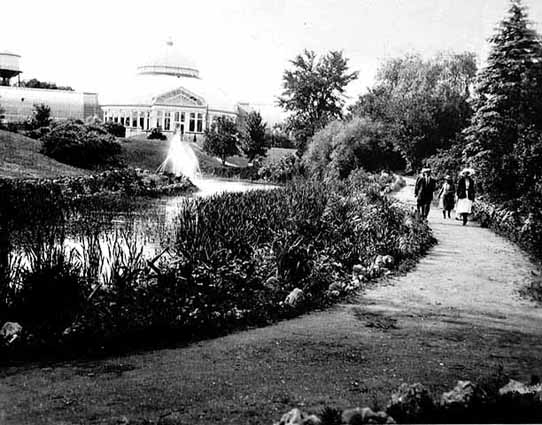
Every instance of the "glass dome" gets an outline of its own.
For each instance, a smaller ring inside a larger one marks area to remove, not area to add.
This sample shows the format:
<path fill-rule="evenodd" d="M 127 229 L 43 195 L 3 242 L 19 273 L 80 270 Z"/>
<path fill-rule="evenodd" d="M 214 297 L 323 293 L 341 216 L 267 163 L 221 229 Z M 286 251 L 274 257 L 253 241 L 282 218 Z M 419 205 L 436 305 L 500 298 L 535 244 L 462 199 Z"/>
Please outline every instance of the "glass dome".
<path fill-rule="evenodd" d="M 139 75 L 164 75 L 178 77 L 184 77 L 199 78 L 199 71 L 194 62 L 180 54 L 174 47 L 173 41 L 169 40 L 160 48 L 156 54 L 151 57 L 136 69 Z"/>

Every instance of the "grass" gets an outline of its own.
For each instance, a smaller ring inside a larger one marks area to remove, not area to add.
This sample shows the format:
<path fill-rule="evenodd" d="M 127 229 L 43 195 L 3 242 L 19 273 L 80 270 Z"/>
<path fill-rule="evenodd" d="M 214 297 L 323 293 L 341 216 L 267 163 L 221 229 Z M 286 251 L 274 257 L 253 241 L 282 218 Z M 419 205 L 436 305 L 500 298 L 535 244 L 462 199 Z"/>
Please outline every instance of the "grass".
<path fill-rule="evenodd" d="M 0 178 L 56 178 L 62 176 L 76 176 L 89 174 L 89 171 L 59 162 L 40 153 L 41 147 L 41 142 L 16 133 L 0 130 Z M 128 139 L 120 139 L 123 150 L 119 158 L 128 166 L 155 171 L 167 156 L 168 145 L 167 141 L 149 140 L 144 138 L 136 137 Z M 221 161 L 205 153 L 198 144 L 190 142 L 197 156 L 203 172 L 222 167 Z M 264 164 L 276 161 L 282 157 L 294 152 L 294 149 L 276 148 L 271 148 L 263 162 Z M 245 167 L 249 164 L 245 157 L 235 156 L 227 159 L 228 162 L 234 164 L 238 167 Z"/>
<path fill-rule="evenodd" d="M 40 153 L 41 146 L 41 142 L 24 136 L 19 134 L 0 130 L 0 178 L 54 178 L 62 176 L 75 176 L 88 174 L 88 171 L 61 163 Z"/>
<path fill-rule="evenodd" d="M 163 162 L 167 155 L 168 145 L 167 141 L 151 140 L 141 137 L 133 137 L 121 141 L 123 151 L 121 158 L 127 166 L 154 170 Z M 189 142 L 198 158 L 202 172 L 215 168 L 222 167 L 221 161 L 205 153 L 199 145 L 193 142 Z M 295 152 L 295 149 L 277 148 L 271 148 L 268 152 L 267 157 L 263 160 L 263 164 L 276 161 L 282 157 Z M 226 161 L 239 167 L 247 167 L 248 161 L 242 156 L 227 157 Z"/>

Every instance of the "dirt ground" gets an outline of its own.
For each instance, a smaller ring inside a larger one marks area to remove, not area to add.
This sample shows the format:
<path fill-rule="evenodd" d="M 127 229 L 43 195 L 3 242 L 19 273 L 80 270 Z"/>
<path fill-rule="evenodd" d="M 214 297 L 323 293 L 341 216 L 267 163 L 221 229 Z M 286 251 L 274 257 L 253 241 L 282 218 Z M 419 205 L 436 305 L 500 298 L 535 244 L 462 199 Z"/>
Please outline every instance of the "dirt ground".
<path fill-rule="evenodd" d="M 187 424 L 270 424 L 295 405 L 313 413 L 325 406 L 342 408 L 386 403 L 392 390 L 402 383 L 422 382 L 435 392 L 451 388 L 459 378 L 481 381 L 496 374 L 500 368 L 512 378 L 523 380 L 542 372 L 542 310 L 530 301 L 520 298 L 518 290 L 531 279 L 536 267 L 518 248 L 490 231 L 470 223 L 464 228 L 459 221 L 442 219 L 441 213 L 434 208 L 429 219 L 439 243 L 405 276 L 394 277 L 367 290 L 353 301 L 268 327 L 246 331 L 180 348 L 159 350 L 100 360 L 9 368 L 0 371 L 0 424 L 115 424 L 124 416 L 133 420 L 156 420 L 162 415 L 176 410 Z M 397 197 L 410 202 L 413 187 L 407 186 Z"/>

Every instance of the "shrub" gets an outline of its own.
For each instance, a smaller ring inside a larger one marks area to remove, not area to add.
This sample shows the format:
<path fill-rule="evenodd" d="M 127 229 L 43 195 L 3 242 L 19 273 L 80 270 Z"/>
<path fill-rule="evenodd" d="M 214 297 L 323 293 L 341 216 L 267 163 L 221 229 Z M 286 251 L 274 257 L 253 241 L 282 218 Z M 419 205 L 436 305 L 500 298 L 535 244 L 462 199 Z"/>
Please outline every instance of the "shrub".
<path fill-rule="evenodd" d="M 33 130 L 31 130 L 23 131 L 22 133 L 27 137 L 38 140 L 42 140 L 50 133 L 51 129 L 51 127 L 40 127 Z"/>
<path fill-rule="evenodd" d="M 458 140 L 451 148 L 444 150 L 440 150 L 435 154 L 425 160 L 425 164 L 432 169 L 432 173 L 437 179 L 442 180 L 447 174 L 455 178 L 462 169 L 464 165 L 463 156 L 462 157 L 463 146 Z"/>
<path fill-rule="evenodd" d="M 264 164 L 258 171 L 258 177 L 263 180 L 278 183 L 284 183 L 304 175 L 304 168 L 302 162 L 298 156 L 294 154 L 290 154 L 281 158 L 277 161 L 272 162 L 268 164 Z"/>
<path fill-rule="evenodd" d="M 15 296 L 16 301 L 12 309 L 12 316 L 31 332 L 38 334 L 42 338 L 48 338 L 58 335 L 75 320 L 90 292 L 90 288 L 80 276 L 74 265 L 60 253 L 51 262 L 37 265 L 35 269 L 24 273 L 20 289 Z"/>
<path fill-rule="evenodd" d="M 266 143 L 269 147 L 284 148 L 289 148 L 291 149 L 296 148 L 294 142 L 285 134 L 279 131 L 273 131 L 268 129 L 266 132 Z"/>
<path fill-rule="evenodd" d="M 167 138 L 162 132 L 160 128 L 153 128 L 147 137 L 147 139 L 152 140 L 166 140 Z"/>
<path fill-rule="evenodd" d="M 121 152 L 121 146 L 103 127 L 95 125 L 86 125 L 79 121 L 70 120 L 57 124 L 43 139 L 42 152 L 48 156 L 65 163 L 83 168 L 91 168 L 109 166 L 117 163 L 116 155 Z"/>
<path fill-rule="evenodd" d="M 81 306 L 79 295 L 87 295 L 85 281 L 95 285 L 101 259 L 95 260 L 94 266 L 77 264 L 80 272 L 74 276 L 72 268 L 58 268 L 59 281 L 54 280 L 48 268 L 33 268 L 41 271 L 23 280 L 29 294 L 38 293 L 34 282 L 51 276 L 51 295 L 64 287 L 81 313 L 74 319 L 72 307 L 51 303 L 66 314 L 59 318 L 40 313 L 51 335 L 67 324 L 62 341 L 84 344 L 109 344 L 123 346 L 134 341 L 162 336 L 171 341 L 172 332 L 180 338 L 192 335 L 214 335 L 235 326 L 265 324 L 277 319 L 291 316 L 331 301 L 330 286 L 336 284 L 348 291 L 353 266 L 359 264 L 366 266 L 373 264 L 377 256 L 392 255 L 399 261 L 416 257 L 433 242 L 427 224 L 417 221 L 399 206 L 380 194 L 383 179 L 358 171 L 345 180 L 295 180 L 282 189 L 225 194 L 192 200 L 176 217 L 174 233 L 163 256 L 150 262 L 144 257 L 136 235 L 128 234 L 120 243 L 115 239 L 107 241 L 112 272 Z M 295 287 L 303 290 L 303 302 L 293 307 L 284 303 L 286 297 Z M 21 292 L 12 294 L 12 305 L 31 305 L 32 297 Z M 67 233 L 61 229 L 51 229 L 51 235 L 60 238 Z M 18 307 L 18 317 L 27 317 L 28 308 Z M 44 238 L 28 236 L 29 241 Z M 111 176 L 114 181 L 122 181 L 118 176 Z M 87 251 L 85 259 L 94 255 Z"/>
<path fill-rule="evenodd" d="M 395 151 L 391 142 L 387 141 L 384 129 L 381 124 L 362 118 L 355 118 L 348 122 L 338 121 L 333 122 L 314 135 L 308 146 L 304 159 L 309 172 L 313 175 L 347 177 L 352 170 L 361 167 L 368 171 L 374 171 L 382 169 L 403 169 L 405 164 L 399 153 Z"/>
<path fill-rule="evenodd" d="M 491 201 L 488 196 L 477 199 L 474 205 L 473 210 L 475 218 L 480 222 L 483 227 L 488 227 L 511 240 L 539 259 L 542 259 L 542 213 L 538 210 L 531 210 L 528 203 L 511 203 L 505 204 Z"/>
<path fill-rule="evenodd" d="M 126 129 L 122 124 L 110 121 L 103 123 L 103 126 L 108 133 L 116 137 L 123 138 L 126 136 Z"/>
<path fill-rule="evenodd" d="M 33 129 L 37 129 L 43 127 L 48 127 L 51 123 L 52 119 L 51 118 L 51 109 L 48 105 L 44 104 L 35 104 L 34 107 L 33 116 L 31 121 L 31 125 Z"/>

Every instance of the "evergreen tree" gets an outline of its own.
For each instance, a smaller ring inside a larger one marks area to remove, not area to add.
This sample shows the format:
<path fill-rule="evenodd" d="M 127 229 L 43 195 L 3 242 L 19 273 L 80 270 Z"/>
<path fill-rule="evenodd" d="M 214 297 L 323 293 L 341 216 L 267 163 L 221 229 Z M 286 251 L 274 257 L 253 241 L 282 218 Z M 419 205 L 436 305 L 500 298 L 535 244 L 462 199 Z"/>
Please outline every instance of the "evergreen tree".
<path fill-rule="evenodd" d="M 35 128 L 48 127 L 52 120 L 51 115 L 51 109 L 48 105 L 42 104 L 34 104 L 33 116 L 32 121 L 32 127 Z"/>
<path fill-rule="evenodd" d="M 225 116 L 219 116 L 211 125 L 211 127 L 205 131 L 203 150 L 211 155 L 219 157 L 224 165 L 227 157 L 235 155 L 239 153 L 238 144 L 238 133 L 236 125 L 234 121 Z"/>
<path fill-rule="evenodd" d="M 538 132 L 542 131 L 542 44 L 539 36 L 530 26 L 525 8 L 521 4 L 520 0 L 512 0 L 508 15 L 500 24 L 495 35 L 490 38 L 491 48 L 486 67 L 479 74 L 475 97 L 473 103 L 474 113 L 471 124 L 465 131 L 466 141 L 465 154 L 470 164 L 478 170 L 482 187 L 487 192 L 495 196 L 507 198 L 519 197 L 517 184 L 519 175 L 518 158 L 533 149 L 524 143 L 535 142 L 541 139 L 533 136 L 533 131 Z"/>
<path fill-rule="evenodd" d="M 241 137 L 241 149 L 251 163 L 256 158 L 260 156 L 265 156 L 267 151 L 266 140 L 266 124 L 263 120 L 260 113 L 256 111 L 251 111 L 246 117 L 244 121 Z"/>

